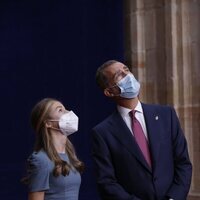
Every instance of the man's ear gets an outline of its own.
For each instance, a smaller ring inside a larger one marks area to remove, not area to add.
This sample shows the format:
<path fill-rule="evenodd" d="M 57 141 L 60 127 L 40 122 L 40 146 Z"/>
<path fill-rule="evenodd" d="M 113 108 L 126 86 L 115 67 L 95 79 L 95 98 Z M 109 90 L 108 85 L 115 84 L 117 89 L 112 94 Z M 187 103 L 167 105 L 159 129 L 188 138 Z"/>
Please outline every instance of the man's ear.
<path fill-rule="evenodd" d="M 114 95 L 112 92 L 111 93 L 107 87 L 105 90 L 104 88 L 104 95 L 108 97 L 113 97 Z"/>

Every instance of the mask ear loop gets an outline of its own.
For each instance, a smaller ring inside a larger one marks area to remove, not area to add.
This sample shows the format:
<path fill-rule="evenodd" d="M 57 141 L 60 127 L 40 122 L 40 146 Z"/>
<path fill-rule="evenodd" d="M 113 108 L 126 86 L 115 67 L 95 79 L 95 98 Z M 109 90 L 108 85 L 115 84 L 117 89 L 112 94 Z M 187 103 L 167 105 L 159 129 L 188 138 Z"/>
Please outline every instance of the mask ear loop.
<path fill-rule="evenodd" d="M 56 130 L 62 132 L 59 128 L 56 128 L 52 126 L 52 125 L 47 123 L 47 121 L 57 122 L 60 120 L 45 120 L 44 122 L 45 126 L 47 129 L 51 129 Z"/>
<path fill-rule="evenodd" d="M 111 97 L 115 97 L 120 96 L 121 90 L 117 84 L 114 85 L 109 87 L 108 86 L 105 90 L 104 88 L 104 92 L 105 96 Z M 119 90 L 119 94 L 115 94 L 110 92 L 109 89 L 115 88 L 116 86 Z"/>

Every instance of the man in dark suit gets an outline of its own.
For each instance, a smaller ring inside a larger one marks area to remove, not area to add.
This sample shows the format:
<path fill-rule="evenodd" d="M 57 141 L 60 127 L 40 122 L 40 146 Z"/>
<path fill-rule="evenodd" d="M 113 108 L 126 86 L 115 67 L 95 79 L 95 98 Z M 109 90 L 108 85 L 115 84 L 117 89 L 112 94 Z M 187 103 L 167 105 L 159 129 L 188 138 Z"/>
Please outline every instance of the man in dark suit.
<path fill-rule="evenodd" d="M 113 99 L 117 105 L 116 111 L 102 122 L 93 128 L 92 139 L 92 151 L 97 177 L 97 182 L 100 195 L 103 200 L 163 200 L 167 199 L 182 200 L 186 200 L 187 195 L 190 187 L 192 171 L 192 166 L 188 154 L 187 143 L 183 133 L 178 119 L 174 109 L 170 106 L 152 105 L 144 104 L 139 101 L 138 96 L 140 89 L 140 84 L 126 66 L 122 63 L 111 59 L 98 68 L 96 75 L 96 80 L 106 96 Z M 137 127 L 134 125 L 137 120 Z M 139 132 L 139 140 L 138 137 L 138 130 Z"/>

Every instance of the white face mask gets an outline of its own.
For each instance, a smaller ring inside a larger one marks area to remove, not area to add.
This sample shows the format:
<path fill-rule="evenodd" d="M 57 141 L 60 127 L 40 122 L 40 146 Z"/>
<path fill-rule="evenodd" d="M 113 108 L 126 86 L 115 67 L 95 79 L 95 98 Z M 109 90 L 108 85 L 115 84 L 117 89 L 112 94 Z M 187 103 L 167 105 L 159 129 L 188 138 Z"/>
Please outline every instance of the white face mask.
<path fill-rule="evenodd" d="M 78 116 L 72 111 L 70 111 L 66 113 L 61 116 L 58 123 L 59 125 L 59 127 L 63 134 L 67 136 L 72 134 L 77 131 L 78 131 Z"/>

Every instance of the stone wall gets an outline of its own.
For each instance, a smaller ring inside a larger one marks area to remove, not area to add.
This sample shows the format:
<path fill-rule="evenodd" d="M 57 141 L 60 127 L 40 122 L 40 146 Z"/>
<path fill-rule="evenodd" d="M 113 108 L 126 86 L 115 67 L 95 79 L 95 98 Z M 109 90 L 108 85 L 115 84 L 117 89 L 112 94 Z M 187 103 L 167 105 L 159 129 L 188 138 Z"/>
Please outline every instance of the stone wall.
<path fill-rule="evenodd" d="M 200 200 L 200 0 L 124 0 L 124 21 L 125 61 L 142 84 L 140 99 L 144 102 L 165 104 L 169 104 L 174 106 L 179 116 L 188 143 L 191 160 L 193 164 L 193 175 L 189 198 L 191 200 Z"/>

